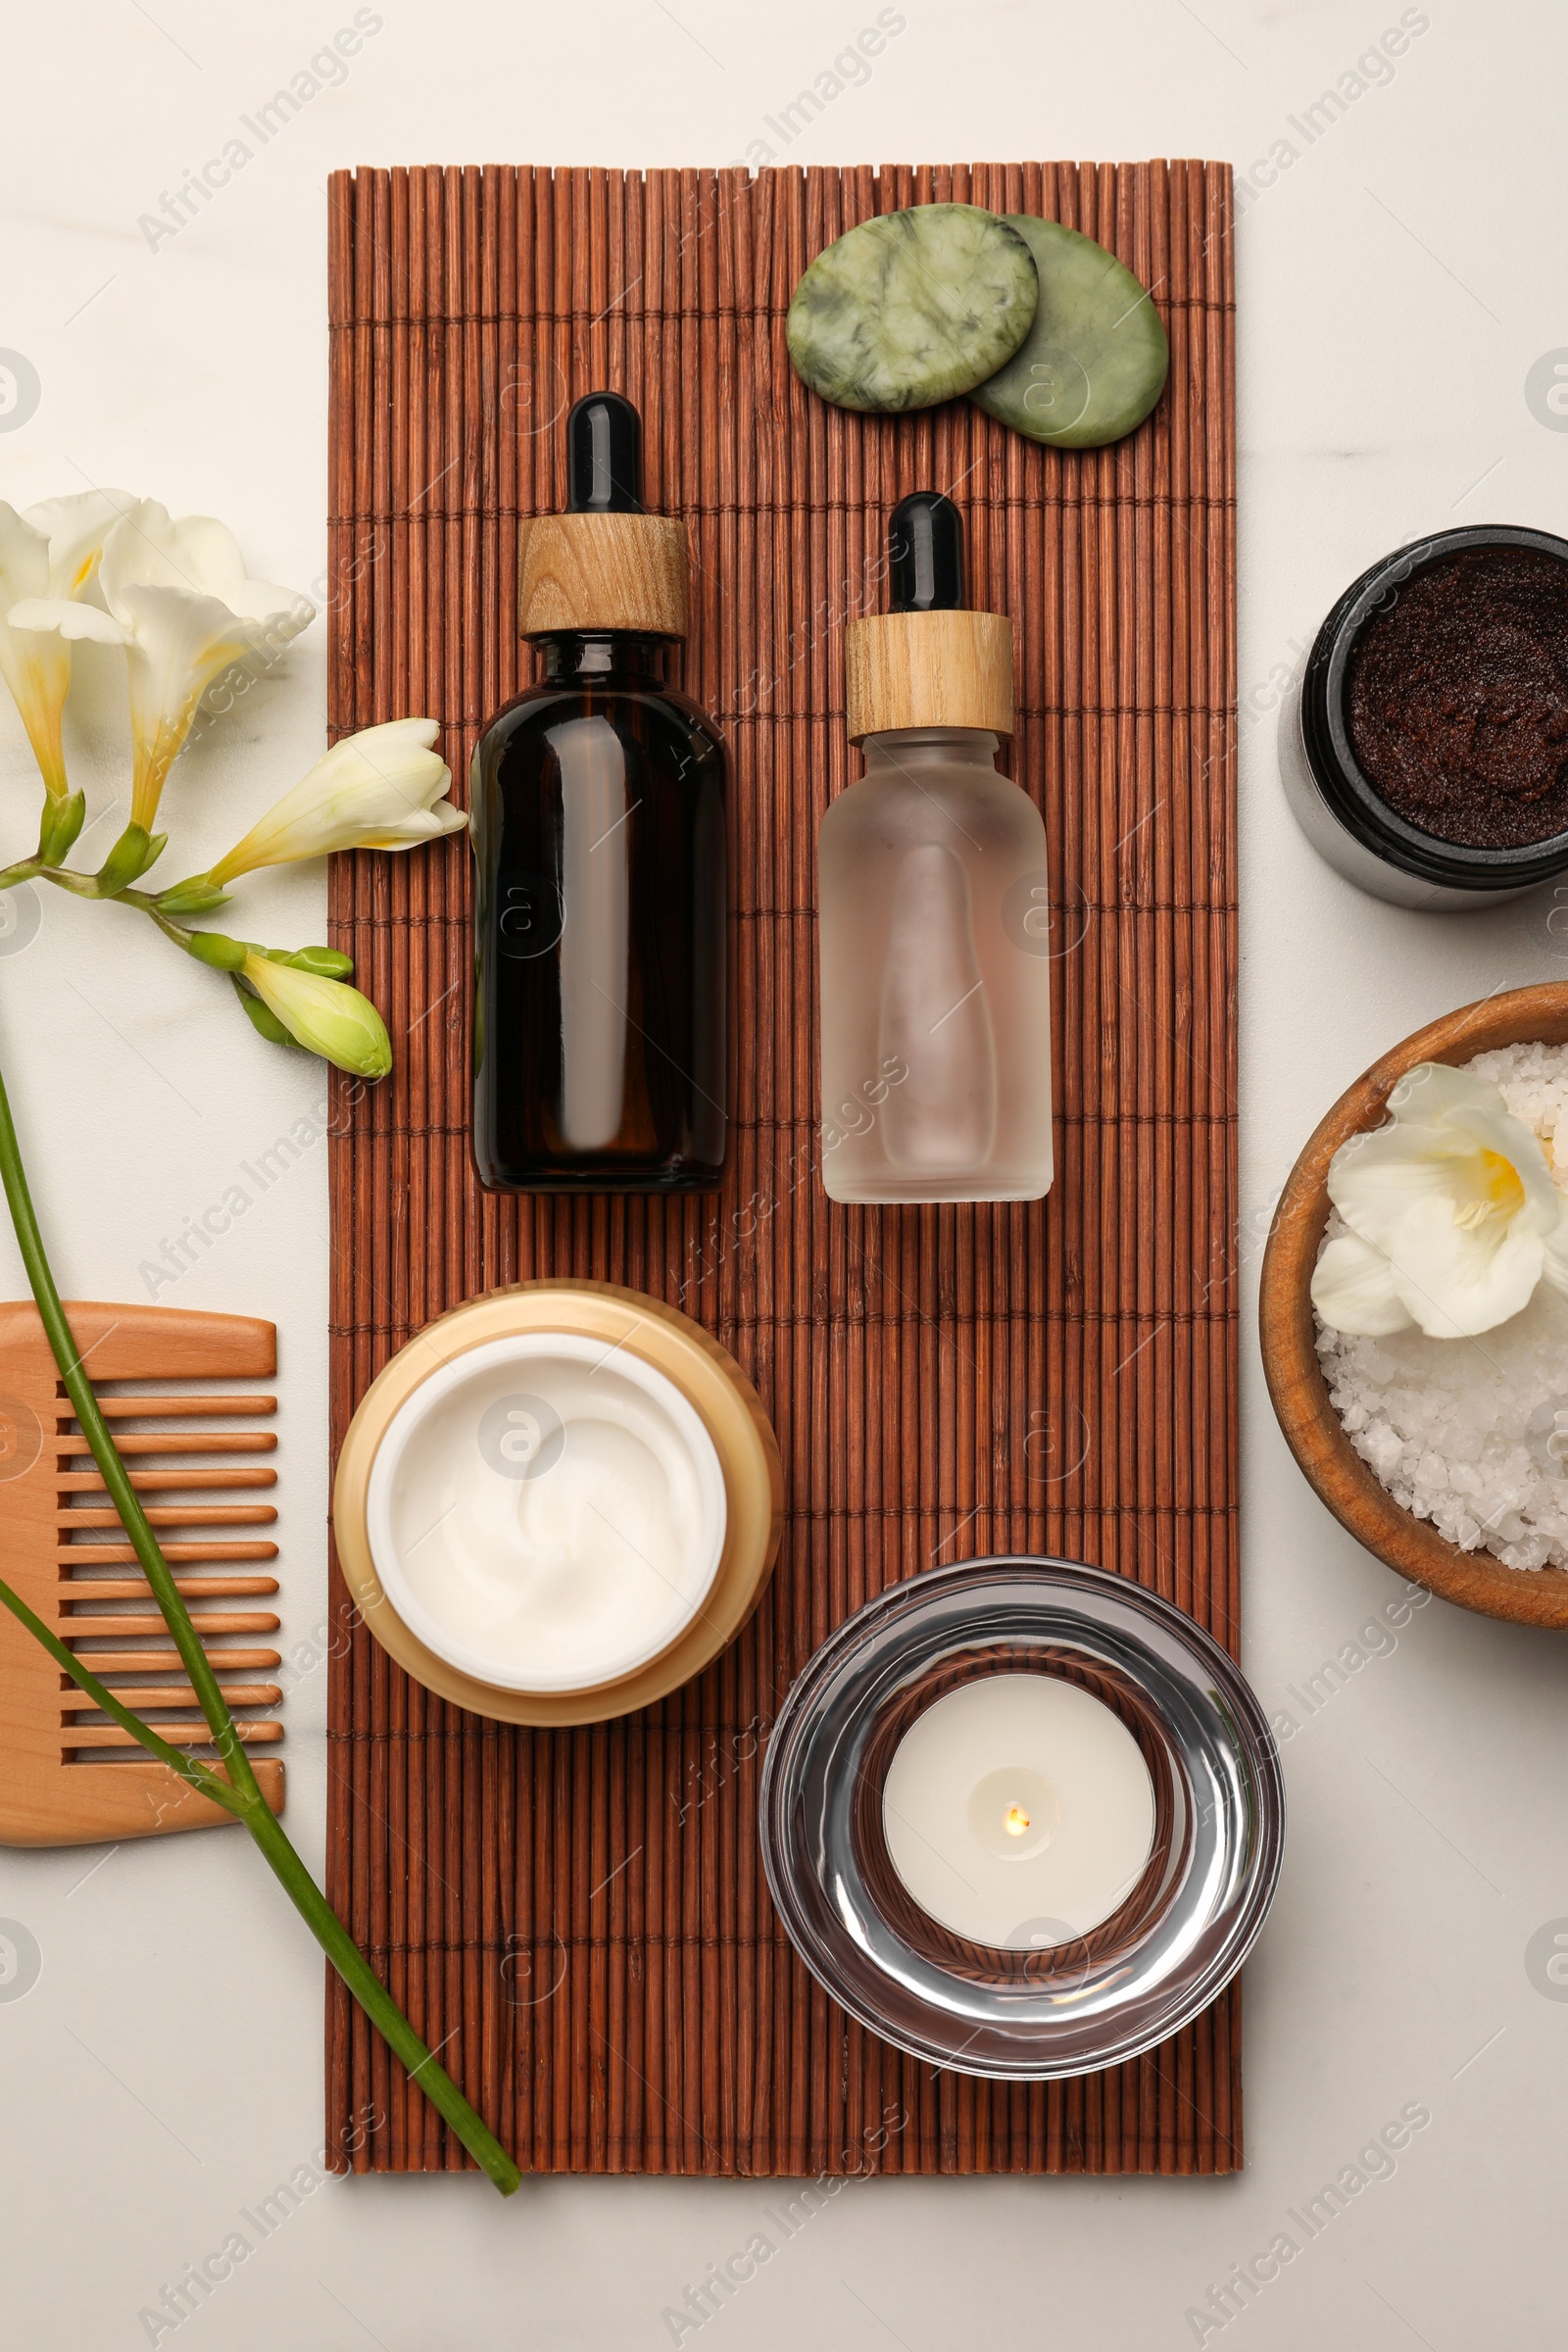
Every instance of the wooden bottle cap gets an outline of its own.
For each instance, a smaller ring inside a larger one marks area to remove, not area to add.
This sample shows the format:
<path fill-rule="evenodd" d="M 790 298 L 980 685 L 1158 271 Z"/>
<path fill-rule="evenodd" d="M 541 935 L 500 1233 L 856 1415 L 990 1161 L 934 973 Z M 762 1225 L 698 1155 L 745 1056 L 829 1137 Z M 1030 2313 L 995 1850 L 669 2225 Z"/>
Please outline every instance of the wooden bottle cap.
<path fill-rule="evenodd" d="M 524 638 L 574 630 L 624 630 L 683 639 L 687 626 L 687 550 L 684 526 L 671 517 L 641 513 L 569 512 L 525 518 L 518 525 L 518 630 Z"/>
<path fill-rule="evenodd" d="M 854 742 L 870 735 L 918 728 L 962 728 L 1009 736 L 1014 726 L 1011 623 L 1005 615 L 955 609 L 892 612 L 849 621 L 845 633 L 848 732 Z"/>

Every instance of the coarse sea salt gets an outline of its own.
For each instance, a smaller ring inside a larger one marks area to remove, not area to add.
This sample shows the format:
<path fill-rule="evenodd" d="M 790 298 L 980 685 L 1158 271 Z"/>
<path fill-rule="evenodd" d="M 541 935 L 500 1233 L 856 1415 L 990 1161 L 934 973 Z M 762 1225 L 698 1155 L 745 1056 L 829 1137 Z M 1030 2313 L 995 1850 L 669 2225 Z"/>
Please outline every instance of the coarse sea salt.
<path fill-rule="evenodd" d="M 1463 1550 L 1488 1549 L 1512 1569 L 1568 1568 L 1568 1297 L 1542 1281 L 1524 1311 L 1471 1340 L 1434 1340 L 1415 1328 L 1377 1338 L 1345 1335 L 1318 1322 L 1317 1351 L 1333 1403 L 1353 1446 L 1396 1500 Z M 1465 1066 L 1496 1084 L 1508 1107 L 1542 1139 L 1558 1188 L 1568 1192 L 1568 1047 L 1528 1043 L 1479 1054 Z M 1323 1244 L 1347 1230 L 1337 1213 L 1331 1213 Z"/>

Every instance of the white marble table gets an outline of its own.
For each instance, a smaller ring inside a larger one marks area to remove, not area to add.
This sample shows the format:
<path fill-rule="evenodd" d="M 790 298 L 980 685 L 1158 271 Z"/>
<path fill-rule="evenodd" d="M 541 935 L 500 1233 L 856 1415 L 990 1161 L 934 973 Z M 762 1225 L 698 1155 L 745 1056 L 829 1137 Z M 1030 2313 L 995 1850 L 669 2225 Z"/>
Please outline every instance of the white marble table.
<path fill-rule="evenodd" d="M 1364 63 L 1399 7 L 1128 0 L 1095 11 L 901 0 L 872 68 L 811 113 L 795 103 L 878 16 L 869 0 L 760 13 L 727 0 L 600 0 L 591 10 L 379 0 L 347 66 L 260 139 L 242 126 L 357 18 L 349 3 L 219 12 L 186 0 L 84 0 L 80 9 L 7 12 L 7 286 L 0 337 L 37 371 L 37 410 L 0 434 L 0 494 L 20 504 L 98 480 L 227 518 L 262 574 L 308 587 L 325 566 L 325 172 L 355 161 L 718 162 L 966 156 L 1229 156 L 1250 185 L 1239 230 L 1244 914 L 1243 1190 L 1250 1273 L 1277 1186 L 1320 1110 L 1382 1047 L 1457 1002 L 1568 967 L 1551 893 L 1474 918 L 1415 917 L 1363 901 L 1312 858 L 1279 800 L 1270 705 L 1334 595 L 1366 562 L 1421 530 L 1482 518 L 1565 526 L 1566 420 L 1526 391 L 1533 366 L 1568 342 L 1559 118 L 1568 24 L 1545 0 L 1429 0 L 1391 69 Z M 1561 2131 L 1568 2004 L 1526 1960 L 1537 1930 L 1567 1913 L 1568 1648 L 1434 1603 L 1298 1728 L 1284 1751 L 1293 1813 L 1281 1897 L 1247 1979 L 1247 2172 L 1231 2180 L 899 2180 L 853 2185 L 812 2217 L 701 2331 L 728 2346 L 1138 2345 L 1541 2347 L 1560 2341 Z M 683 2290 L 761 2229 L 771 2183 L 543 2180 L 503 2205 L 478 2179 L 329 2181 L 309 2194 L 176 2331 L 140 2319 L 318 2145 L 321 2108 L 320 1960 L 237 1834 L 0 1859 L 0 1912 L 31 1932 L 43 1965 L 25 1998 L 0 2001 L 0 2237 L 6 2336 L 35 2352 L 164 2342 L 320 2351 L 667 2345 Z M 131 921 L 50 898 L 35 937 L 0 956 L 0 1050 L 67 1292 L 138 1297 L 142 1265 L 321 1093 L 317 1068 L 252 1042 L 220 989 Z M 160 1298 L 266 1314 L 280 1324 L 288 1633 L 307 1640 L 322 1611 L 327 1171 L 314 1150 Z M 1274 1711 L 1396 1592 L 1306 1492 L 1274 1427 L 1246 1332 L 1246 1667 Z M 318 624 L 238 719 L 175 771 L 181 825 L 211 855 L 310 761 L 322 738 L 324 644 Z M 323 1676 L 289 1697 L 290 1827 L 314 1862 L 323 1845 Z M 72 729 L 75 770 L 104 808 L 121 770 L 120 689 L 106 652 Z M 1290 2218 L 1410 2105 L 1431 2119 L 1312 2238 Z M 1301 2249 L 1223 2328 L 1187 2315 L 1284 2230 Z M 320 936 L 324 882 L 294 872 L 250 901 L 277 938 Z M 252 151 L 174 232 L 141 222 L 236 137 Z M 0 806 L 19 840 L 32 820 L 26 753 L 10 707 L 0 716 Z M 8 1234 L 0 1243 L 0 1296 L 24 1289 Z"/>

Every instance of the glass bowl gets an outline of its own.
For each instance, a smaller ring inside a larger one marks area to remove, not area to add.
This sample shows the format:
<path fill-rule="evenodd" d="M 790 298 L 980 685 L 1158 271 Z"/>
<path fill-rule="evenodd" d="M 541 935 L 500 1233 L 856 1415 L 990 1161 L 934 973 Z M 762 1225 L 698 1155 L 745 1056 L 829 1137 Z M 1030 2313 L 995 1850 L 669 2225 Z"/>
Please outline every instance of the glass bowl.
<path fill-rule="evenodd" d="M 1257 1700 L 1225 1650 L 1172 1603 L 1119 1576 L 1055 1557 L 997 1556 L 928 1571 L 878 1595 L 837 1630 L 809 1661 L 785 1699 L 764 1756 L 760 1828 L 768 1886 L 792 1942 L 823 1988 L 865 2027 L 920 2060 L 978 2076 L 1025 2081 L 1062 2078 L 1133 2059 L 1203 2010 L 1239 1968 L 1259 1933 L 1279 1875 L 1285 1793 L 1276 1748 Z M 1042 1920 L 1040 1948 L 1002 1948 L 971 1941 L 939 1925 L 916 1904 L 892 1866 L 883 1826 L 882 1789 L 895 1749 L 924 1708 L 977 1677 L 1023 1671 L 1058 1676 L 1089 1691 L 1116 1714 L 1135 1738 L 1154 1785 L 1154 1841 L 1143 1873 L 1117 1910 L 1084 1934 Z"/>

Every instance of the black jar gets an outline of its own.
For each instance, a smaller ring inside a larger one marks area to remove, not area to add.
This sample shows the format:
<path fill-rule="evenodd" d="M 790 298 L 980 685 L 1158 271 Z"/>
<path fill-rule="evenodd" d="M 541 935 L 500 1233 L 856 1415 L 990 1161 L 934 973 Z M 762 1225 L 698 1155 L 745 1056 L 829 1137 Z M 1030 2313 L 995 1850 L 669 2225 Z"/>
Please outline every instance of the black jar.
<path fill-rule="evenodd" d="M 1568 540 L 1527 527 L 1492 525 L 1450 529 L 1412 542 L 1367 569 L 1343 593 L 1317 632 L 1299 686 L 1282 708 L 1279 741 L 1281 774 L 1292 810 L 1315 850 L 1341 874 L 1366 892 L 1396 905 L 1435 911 L 1473 910 L 1516 897 L 1568 870 L 1568 831 L 1505 850 L 1451 843 L 1420 829 L 1391 806 L 1361 768 L 1352 746 L 1348 719 L 1348 693 L 1351 661 L 1362 633 L 1375 615 L 1386 611 L 1415 573 L 1458 553 L 1517 549 L 1543 554 L 1568 565 Z"/>

